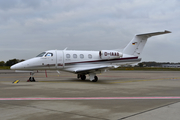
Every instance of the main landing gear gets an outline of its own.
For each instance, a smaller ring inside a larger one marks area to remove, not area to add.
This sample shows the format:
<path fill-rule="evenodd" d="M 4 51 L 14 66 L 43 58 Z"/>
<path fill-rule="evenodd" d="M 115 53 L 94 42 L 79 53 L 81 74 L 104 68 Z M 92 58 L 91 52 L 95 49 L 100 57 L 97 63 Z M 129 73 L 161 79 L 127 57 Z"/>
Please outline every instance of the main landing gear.
<path fill-rule="evenodd" d="M 31 77 L 28 77 L 30 78 L 26 81 L 29 82 L 35 82 L 34 76 L 33 78 L 34 73 L 30 73 Z"/>
<path fill-rule="evenodd" d="M 82 80 L 86 80 L 86 75 L 82 75 L 78 74 L 77 75 L 78 80 L 80 78 Z"/>
<path fill-rule="evenodd" d="M 90 81 L 95 82 L 99 81 L 98 80 L 98 77 L 95 75 L 97 74 L 91 73 L 90 72 L 89 77 Z M 82 80 L 86 80 L 86 75 L 82 74 L 77 74 L 77 78 L 79 79 L 80 78 Z"/>
<path fill-rule="evenodd" d="M 95 73 L 90 73 L 89 76 L 90 81 L 95 82 L 99 81 L 98 80 L 98 78 Z"/>
<path fill-rule="evenodd" d="M 94 76 L 94 80 L 93 78 L 92 82 L 97 82 L 98 81 L 98 77 L 96 76 Z"/>

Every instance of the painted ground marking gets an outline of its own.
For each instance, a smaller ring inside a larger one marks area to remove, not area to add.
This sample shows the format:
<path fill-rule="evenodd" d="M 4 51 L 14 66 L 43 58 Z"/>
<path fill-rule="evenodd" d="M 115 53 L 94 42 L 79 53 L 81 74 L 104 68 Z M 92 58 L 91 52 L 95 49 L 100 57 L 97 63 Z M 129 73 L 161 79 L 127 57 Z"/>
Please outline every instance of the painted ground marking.
<path fill-rule="evenodd" d="M 69 97 L 63 98 L 64 97 L 59 98 L 53 97 L 55 98 L 0 98 L 1 101 L 10 100 L 149 100 L 164 99 L 180 99 L 180 98 L 179 96 L 175 96 L 173 97 L 71 97 L 67 98 Z"/>

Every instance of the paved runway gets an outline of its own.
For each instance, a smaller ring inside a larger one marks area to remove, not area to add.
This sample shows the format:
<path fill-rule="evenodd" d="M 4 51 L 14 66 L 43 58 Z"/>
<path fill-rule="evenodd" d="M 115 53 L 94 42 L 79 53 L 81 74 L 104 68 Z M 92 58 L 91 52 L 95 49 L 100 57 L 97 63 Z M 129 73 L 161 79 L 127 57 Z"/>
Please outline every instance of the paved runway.
<path fill-rule="evenodd" d="M 14 71 L 8 70 L 0 70 L 0 119 L 5 120 L 31 120 L 35 119 L 42 120 L 46 119 L 47 120 L 57 119 L 64 120 L 74 119 L 81 120 L 119 120 L 153 120 L 151 119 L 160 120 L 176 120 L 180 118 L 180 72 L 174 71 L 110 71 L 106 73 L 98 75 L 99 81 L 97 82 L 83 81 L 76 79 L 77 75 L 63 72 L 60 74 L 52 72 L 48 74 L 48 78 L 46 78 L 45 73 L 39 73 L 34 75 L 37 82 L 26 82 L 29 77 L 29 73 L 14 73 Z M 15 84 L 11 83 L 16 80 L 20 81 Z"/>

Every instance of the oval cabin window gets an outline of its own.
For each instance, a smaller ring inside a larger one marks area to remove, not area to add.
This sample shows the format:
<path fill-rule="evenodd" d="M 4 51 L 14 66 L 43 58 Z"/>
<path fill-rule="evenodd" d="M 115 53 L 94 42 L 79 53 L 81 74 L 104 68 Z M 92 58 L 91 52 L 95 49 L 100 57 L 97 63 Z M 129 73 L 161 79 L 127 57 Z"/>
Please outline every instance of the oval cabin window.
<path fill-rule="evenodd" d="M 83 60 L 84 56 L 83 54 L 82 54 L 80 54 L 80 58 L 82 58 Z"/>
<path fill-rule="evenodd" d="M 66 54 L 66 58 L 70 58 L 70 54 Z"/>
<path fill-rule="evenodd" d="M 73 58 L 77 58 L 77 54 L 73 54 Z"/>
<path fill-rule="evenodd" d="M 91 59 L 92 59 L 92 55 L 90 54 L 88 54 L 88 58 Z"/>

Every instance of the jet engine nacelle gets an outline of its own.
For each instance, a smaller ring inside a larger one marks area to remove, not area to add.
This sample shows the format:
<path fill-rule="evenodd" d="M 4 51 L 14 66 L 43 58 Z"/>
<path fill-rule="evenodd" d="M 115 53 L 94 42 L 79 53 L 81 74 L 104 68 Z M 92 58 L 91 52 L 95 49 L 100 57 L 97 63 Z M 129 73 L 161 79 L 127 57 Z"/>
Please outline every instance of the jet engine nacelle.
<path fill-rule="evenodd" d="M 123 57 L 123 53 L 117 51 L 111 50 L 101 50 L 100 52 L 99 50 L 99 55 L 101 59 L 112 59 L 119 58 Z"/>

